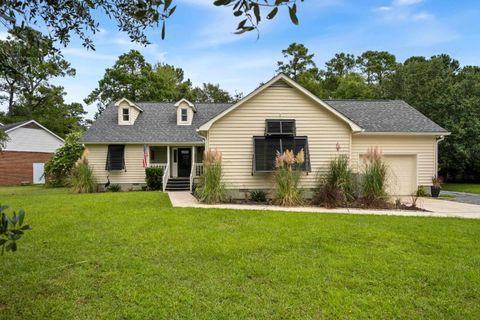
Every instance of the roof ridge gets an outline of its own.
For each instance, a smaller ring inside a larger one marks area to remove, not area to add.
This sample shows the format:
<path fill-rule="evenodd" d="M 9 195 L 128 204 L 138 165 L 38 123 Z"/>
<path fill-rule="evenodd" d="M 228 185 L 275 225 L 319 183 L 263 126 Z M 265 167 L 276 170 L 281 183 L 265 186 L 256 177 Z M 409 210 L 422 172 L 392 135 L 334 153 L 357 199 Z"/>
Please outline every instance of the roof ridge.
<path fill-rule="evenodd" d="M 134 103 L 149 104 L 174 104 L 177 102 L 163 101 L 140 101 Z M 229 104 L 233 104 L 233 102 L 192 102 L 195 104 L 215 104 L 222 105 Z"/>
<path fill-rule="evenodd" d="M 396 101 L 405 102 L 404 100 L 398 99 L 321 99 L 324 101 L 348 101 L 361 102 L 365 101 L 372 102 L 381 102 L 392 101 Z"/>

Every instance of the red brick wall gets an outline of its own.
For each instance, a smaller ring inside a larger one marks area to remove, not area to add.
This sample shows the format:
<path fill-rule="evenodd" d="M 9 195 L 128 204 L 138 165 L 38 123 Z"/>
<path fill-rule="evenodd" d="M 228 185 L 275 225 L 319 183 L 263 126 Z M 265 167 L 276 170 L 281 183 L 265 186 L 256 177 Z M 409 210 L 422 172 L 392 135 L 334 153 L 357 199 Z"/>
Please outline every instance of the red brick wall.
<path fill-rule="evenodd" d="M 33 163 L 37 162 L 44 163 L 54 154 L 50 153 L 28 152 L 4 151 L 0 153 L 0 185 L 18 185 L 23 182 L 27 182 L 32 183 L 33 179 Z"/>

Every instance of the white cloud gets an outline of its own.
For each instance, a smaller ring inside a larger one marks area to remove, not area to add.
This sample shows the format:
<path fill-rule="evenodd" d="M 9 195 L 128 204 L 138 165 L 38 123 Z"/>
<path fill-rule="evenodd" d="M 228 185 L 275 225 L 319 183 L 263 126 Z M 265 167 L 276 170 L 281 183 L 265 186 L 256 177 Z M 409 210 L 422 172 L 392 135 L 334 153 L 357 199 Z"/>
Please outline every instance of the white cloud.
<path fill-rule="evenodd" d="M 0 40 L 6 40 L 9 35 L 10 35 L 9 33 L 4 31 L 0 31 Z"/>
<path fill-rule="evenodd" d="M 396 5 L 403 6 L 408 6 L 418 4 L 424 1 L 422 0 L 394 0 L 394 2 L 392 2 Z"/>
<path fill-rule="evenodd" d="M 144 46 L 138 43 L 132 41 L 126 36 L 117 36 L 119 37 L 113 38 L 112 42 L 116 45 L 120 47 L 124 50 L 137 50 L 143 53 L 148 55 L 157 61 L 152 62 L 164 62 L 166 57 L 167 53 L 166 51 L 162 51 L 157 44 L 151 44 Z"/>
<path fill-rule="evenodd" d="M 427 20 L 433 20 L 434 18 L 435 17 L 431 14 L 427 12 L 423 12 L 416 14 L 412 15 L 412 19 L 416 21 Z"/>
<path fill-rule="evenodd" d="M 391 11 L 393 8 L 390 6 L 380 6 L 382 7 L 378 7 L 377 10 L 380 11 Z"/>

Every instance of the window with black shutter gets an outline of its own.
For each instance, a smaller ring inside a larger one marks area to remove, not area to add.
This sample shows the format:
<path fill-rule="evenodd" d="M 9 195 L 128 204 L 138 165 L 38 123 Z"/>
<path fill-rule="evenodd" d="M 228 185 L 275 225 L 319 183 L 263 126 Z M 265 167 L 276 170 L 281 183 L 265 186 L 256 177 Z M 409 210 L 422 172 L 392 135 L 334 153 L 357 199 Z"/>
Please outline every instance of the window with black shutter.
<path fill-rule="evenodd" d="M 115 170 L 124 170 L 125 168 L 124 152 L 125 146 L 123 145 L 109 145 L 108 148 L 107 158 L 106 165 L 106 170 L 110 171 Z"/>
<path fill-rule="evenodd" d="M 294 136 L 296 132 L 295 120 L 283 119 L 277 120 L 267 119 L 266 122 L 266 133 L 265 131 L 266 136 L 276 135 L 289 136 Z"/>
<path fill-rule="evenodd" d="M 297 155 L 303 148 L 305 155 L 305 161 L 302 165 L 302 170 L 306 171 L 310 171 L 310 164 L 308 144 L 308 137 L 278 137 L 265 136 L 261 137 L 253 137 L 254 151 L 253 172 L 270 172 L 275 170 L 275 161 L 277 153 L 282 153 L 288 150 L 292 150 Z"/>

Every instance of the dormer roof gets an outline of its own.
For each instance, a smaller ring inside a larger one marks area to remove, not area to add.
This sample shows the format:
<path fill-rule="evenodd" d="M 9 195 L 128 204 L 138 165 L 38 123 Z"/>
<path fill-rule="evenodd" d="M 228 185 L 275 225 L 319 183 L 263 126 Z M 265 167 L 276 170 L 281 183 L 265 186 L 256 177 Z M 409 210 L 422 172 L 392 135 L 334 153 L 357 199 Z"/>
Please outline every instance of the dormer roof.
<path fill-rule="evenodd" d="M 186 99 L 184 98 L 182 98 L 182 99 L 175 103 L 174 106 L 177 107 L 181 105 L 183 103 L 187 104 L 188 106 L 192 108 L 194 112 L 198 112 L 197 111 L 194 104 Z"/>
<path fill-rule="evenodd" d="M 141 112 L 144 110 L 137 105 L 126 98 L 123 98 L 119 100 L 114 104 L 117 108 L 121 103 L 126 102 L 131 107 L 135 108 Z"/>

